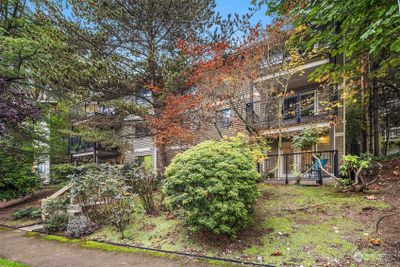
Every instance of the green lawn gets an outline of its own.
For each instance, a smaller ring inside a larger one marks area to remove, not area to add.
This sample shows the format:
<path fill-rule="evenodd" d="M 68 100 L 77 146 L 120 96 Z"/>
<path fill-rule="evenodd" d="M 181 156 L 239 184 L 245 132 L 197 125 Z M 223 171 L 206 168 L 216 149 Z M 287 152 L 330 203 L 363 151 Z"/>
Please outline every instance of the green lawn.
<path fill-rule="evenodd" d="M 7 259 L 1 258 L 0 259 L 0 266 L 3 267 L 27 267 L 27 265 L 26 265 L 12 261 Z"/>
<path fill-rule="evenodd" d="M 309 187 L 260 185 L 261 196 L 256 206 L 253 223 L 235 240 L 213 236 L 197 235 L 191 235 L 177 218 L 169 219 L 164 212 L 157 216 L 147 216 L 139 212 L 133 215 L 133 222 L 125 232 L 126 238 L 121 240 L 117 231 L 110 226 L 106 226 L 88 238 L 166 249 L 198 253 L 208 255 L 239 259 L 249 261 L 262 261 L 266 263 L 284 265 L 302 265 L 331 264 L 340 263 L 347 266 L 355 262 L 353 258 L 357 252 L 361 253 L 363 260 L 363 264 L 379 264 L 381 257 L 381 248 L 371 246 L 367 238 L 373 235 L 374 219 L 368 224 L 364 223 L 371 216 L 363 210 L 381 211 L 389 206 L 382 201 L 376 201 L 366 200 L 362 195 L 338 193 L 329 187 Z M 275 252 L 279 252 L 280 256 L 271 256 Z"/>

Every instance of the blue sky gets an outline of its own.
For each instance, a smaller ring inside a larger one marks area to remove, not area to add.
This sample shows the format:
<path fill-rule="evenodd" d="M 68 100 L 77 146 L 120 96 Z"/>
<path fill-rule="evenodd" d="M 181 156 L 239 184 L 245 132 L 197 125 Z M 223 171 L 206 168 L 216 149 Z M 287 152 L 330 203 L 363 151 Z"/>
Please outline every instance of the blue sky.
<path fill-rule="evenodd" d="M 229 13 L 233 13 L 244 14 L 248 12 L 248 9 L 251 5 L 251 0 L 216 0 L 217 6 L 216 11 L 220 12 L 220 14 L 224 17 L 228 15 Z M 264 7 L 264 8 L 256 12 L 256 14 L 252 17 L 251 22 L 254 25 L 259 22 L 261 22 L 264 26 L 265 24 L 270 22 L 270 19 L 265 15 L 266 7 Z"/>

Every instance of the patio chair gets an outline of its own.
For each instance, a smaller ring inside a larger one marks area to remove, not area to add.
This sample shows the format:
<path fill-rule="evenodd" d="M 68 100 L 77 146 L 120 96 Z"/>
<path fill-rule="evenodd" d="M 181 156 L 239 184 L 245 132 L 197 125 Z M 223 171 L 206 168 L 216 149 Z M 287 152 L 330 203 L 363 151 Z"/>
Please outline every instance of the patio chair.
<path fill-rule="evenodd" d="M 321 165 L 320 164 L 318 160 L 313 159 L 313 164 L 309 166 L 309 170 L 307 174 L 308 176 L 308 178 L 313 178 L 317 177 L 320 178 L 322 177 L 322 173 L 321 166 L 322 164 L 322 168 L 326 168 L 325 167 L 327 163 L 328 159 L 320 159 Z"/>

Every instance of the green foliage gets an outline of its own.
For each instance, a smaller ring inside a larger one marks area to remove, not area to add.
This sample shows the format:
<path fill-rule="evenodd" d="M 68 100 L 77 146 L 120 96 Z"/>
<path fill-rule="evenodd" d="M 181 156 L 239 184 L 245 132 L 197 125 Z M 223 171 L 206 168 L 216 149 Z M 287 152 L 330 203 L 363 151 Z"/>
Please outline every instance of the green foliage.
<path fill-rule="evenodd" d="M 0 258 L 0 266 L 5 267 L 28 267 L 28 266 L 17 262 L 2 258 Z"/>
<path fill-rule="evenodd" d="M 141 166 L 137 166 L 136 164 L 128 164 L 123 167 L 122 173 L 125 179 L 125 183 L 128 185 L 131 192 L 139 195 L 141 202 L 147 214 L 152 214 L 156 213 L 156 209 L 154 203 L 154 193 L 160 180 L 160 177 L 146 169 L 145 165 Z"/>
<path fill-rule="evenodd" d="M 320 134 L 318 130 L 314 128 L 306 128 L 302 130 L 301 129 L 300 133 L 294 136 L 292 142 L 293 147 L 299 148 L 303 148 L 314 145 L 318 143 L 318 139 Z"/>
<path fill-rule="evenodd" d="M 50 160 L 52 164 L 58 164 L 68 162 L 69 157 L 68 148 L 68 138 L 69 136 L 64 133 L 70 126 L 69 124 L 68 111 L 67 104 L 63 102 L 58 102 L 57 105 L 52 105 L 48 107 L 47 106 L 46 115 L 44 119 L 48 126 L 50 133 L 48 139 L 46 141 L 49 146 Z"/>
<path fill-rule="evenodd" d="M 106 164 L 100 165 L 89 164 L 76 169 L 78 171 L 71 176 L 72 187 L 71 190 L 71 196 L 87 204 L 95 202 L 103 198 L 116 196 L 123 192 L 124 180 L 118 167 Z"/>
<path fill-rule="evenodd" d="M 12 217 L 13 220 L 18 220 L 23 218 L 40 219 L 41 217 L 41 209 L 37 207 L 32 207 L 28 208 L 18 209 L 13 212 Z"/>
<path fill-rule="evenodd" d="M 124 237 L 124 231 L 126 227 L 131 221 L 134 205 L 133 196 L 126 191 L 127 186 L 122 175 L 121 171 L 118 167 L 105 164 L 103 165 L 89 165 L 77 170 L 76 174 L 72 175 L 72 182 L 71 195 L 81 203 L 84 214 L 97 224 L 110 224 L 116 227 L 120 232 L 122 237 Z"/>
<path fill-rule="evenodd" d="M 69 176 L 74 174 L 76 170 L 76 169 L 73 165 L 66 163 L 64 164 L 52 164 L 51 167 L 50 173 L 51 179 L 51 183 L 56 184 L 61 184 L 66 183 L 71 180 Z"/>
<path fill-rule="evenodd" d="M 67 134 L 71 136 L 77 136 L 81 137 L 82 141 L 90 143 L 95 142 L 101 144 L 105 148 L 111 149 L 118 148 L 122 149 L 124 144 L 121 138 L 118 138 L 113 130 L 105 129 L 94 129 L 86 125 L 76 126 L 73 130 L 65 130 L 63 134 Z M 79 150 L 81 147 L 75 147 L 74 150 Z M 81 145 L 80 143 L 76 145 Z"/>
<path fill-rule="evenodd" d="M 371 160 L 372 160 L 369 156 L 364 159 L 354 155 L 345 155 L 343 158 L 342 164 L 340 167 L 340 174 L 345 177 L 349 178 L 351 181 L 355 176 L 355 175 L 360 168 L 364 170 L 368 169 L 371 165 Z"/>
<path fill-rule="evenodd" d="M 231 141 L 225 140 L 220 142 L 212 141 L 206 141 L 176 156 L 166 170 L 166 179 L 163 189 L 165 196 L 166 206 L 171 209 L 178 209 L 182 211 L 182 216 L 192 232 L 208 231 L 216 234 L 223 234 L 234 236 L 242 229 L 251 222 L 252 206 L 255 202 L 258 195 L 256 183 L 259 178 L 251 152 L 243 139 L 237 138 Z"/>
<path fill-rule="evenodd" d="M 112 225 L 120 232 L 122 240 L 125 238 L 124 231 L 129 224 L 131 223 L 132 219 L 132 214 L 134 211 L 134 200 L 132 196 L 128 194 L 129 195 L 120 195 L 115 198 L 110 202 L 104 205 L 101 205 L 99 208 L 104 215 L 106 219 L 107 223 Z"/>
<path fill-rule="evenodd" d="M 68 215 L 67 211 L 69 203 L 69 197 L 59 197 L 61 198 L 48 199 L 44 200 L 42 213 L 45 215 L 44 230 L 49 233 L 53 233 L 62 231 L 66 230 L 68 223 Z"/>
<path fill-rule="evenodd" d="M 51 214 L 57 212 L 55 211 L 60 211 L 67 212 L 67 210 L 69 202 L 69 198 L 67 197 L 58 197 L 60 198 L 45 199 L 43 205 L 43 212 L 46 217 L 49 216 L 51 216 Z"/>
<path fill-rule="evenodd" d="M 298 184 L 299 186 L 301 181 L 302 175 L 302 173 L 298 164 L 294 163 L 293 165 L 292 163 L 292 176 L 295 178 L 297 186 Z"/>
<path fill-rule="evenodd" d="M 24 155 L 16 155 L 10 154 L 8 150 L 3 150 L 3 146 L 0 152 L 0 200 L 8 200 L 17 198 L 23 196 L 25 196 L 33 192 L 41 186 L 41 182 L 37 174 L 32 171 L 32 165 L 33 163 L 29 157 L 24 157 Z"/>
<path fill-rule="evenodd" d="M 68 220 L 69 216 L 67 212 L 57 211 L 54 213 L 50 215 L 44 222 L 44 228 L 45 232 L 50 233 L 54 233 L 61 232 L 66 230 L 68 225 Z"/>
<path fill-rule="evenodd" d="M 392 154 L 384 156 L 376 157 L 373 158 L 375 162 L 376 161 L 389 160 L 393 159 L 400 158 L 400 152 L 398 153 Z"/>

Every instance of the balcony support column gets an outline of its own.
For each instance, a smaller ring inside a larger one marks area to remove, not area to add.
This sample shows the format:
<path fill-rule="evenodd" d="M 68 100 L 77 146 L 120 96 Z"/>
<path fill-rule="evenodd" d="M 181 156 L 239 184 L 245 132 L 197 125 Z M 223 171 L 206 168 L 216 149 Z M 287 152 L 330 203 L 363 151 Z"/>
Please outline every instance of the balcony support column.
<path fill-rule="evenodd" d="M 97 160 L 97 147 L 96 142 L 94 142 L 93 155 L 93 161 L 96 165 L 98 163 Z"/>

